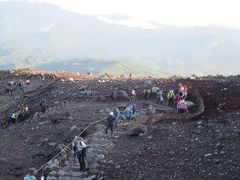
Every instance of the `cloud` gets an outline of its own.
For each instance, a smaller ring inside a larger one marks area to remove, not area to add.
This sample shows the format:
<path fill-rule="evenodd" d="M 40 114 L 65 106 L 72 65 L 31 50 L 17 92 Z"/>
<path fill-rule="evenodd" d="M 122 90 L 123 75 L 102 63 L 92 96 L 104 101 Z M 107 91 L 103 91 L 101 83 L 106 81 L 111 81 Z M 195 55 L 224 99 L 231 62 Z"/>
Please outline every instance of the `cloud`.
<path fill-rule="evenodd" d="M 52 23 L 46 26 L 42 27 L 39 28 L 40 33 L 41 32 L 45 32 L 44 33 L 48 32 L 53 28 L 55 27 L 55 23 L 53 21 Z"/>

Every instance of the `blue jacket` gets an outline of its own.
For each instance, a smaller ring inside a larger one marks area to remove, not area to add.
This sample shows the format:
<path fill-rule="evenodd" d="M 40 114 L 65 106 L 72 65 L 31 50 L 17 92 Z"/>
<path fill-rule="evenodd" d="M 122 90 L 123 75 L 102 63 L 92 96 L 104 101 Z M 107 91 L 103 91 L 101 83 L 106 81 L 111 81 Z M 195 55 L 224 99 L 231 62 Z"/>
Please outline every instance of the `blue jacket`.
<path fill-rule="evenodd" d="M 108 125 L 114 126 L 116 119 L 114 116 L 109 115 L 107 118 Z"/>

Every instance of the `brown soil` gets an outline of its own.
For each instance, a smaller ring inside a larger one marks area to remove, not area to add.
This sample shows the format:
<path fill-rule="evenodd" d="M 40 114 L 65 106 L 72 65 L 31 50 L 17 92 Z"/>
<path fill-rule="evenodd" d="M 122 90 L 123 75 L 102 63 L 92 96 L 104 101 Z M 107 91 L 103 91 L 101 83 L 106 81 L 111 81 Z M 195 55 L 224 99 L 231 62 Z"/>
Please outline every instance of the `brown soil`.
<path fill-rule="evenodd" d="M 150 86 L 144 82 L 151 80 L 153 84 L 162 87 L 165 91 L 169 88 L 177 88 L 179 82 L 185 83 L 191 88 L 197 88 L 204 100 L 205 110 L 202 115 L 191 120 L 160 121 L 154 124 L 148 124 L 149 131 L 147 135 L 142 137 L 122 137 L 105 161 L 98 170 L 98 176 L 107 179 L 237 179 L 239 175 L 239 139 L 240 125 L 239 121 L 240 103 L 240 76 L 203 78 L 199 80 L 181 79 L 177 80 L 171 79 L 108 79 L 103 83 L 99 83 L 100 77 L 59 72 L 50 72 L 27 70 L 14 71 L 0 71 L 1 82 L 0 101 L 0 117 L 2 128 L 0 132 L 1 149 L 0 160 L 0 179 L 8 180 L 21 179 L 30 167 L 39 168 L 60 150 L 56 147 L 60 143 L 66 144 L 89 123 L 106 116 L 99 111 L 109 106 L 108 99 L 99 101 L 101 94 L 108 96 L 112 90 L 118 87 L 128 91 L 139 85 L 138 93 Z M 29 100 L 25 103 L 29 106 L 31 117 L 21 122 L 9 123 L 8 113 L 15 102 L 14 98 L 4 94 L 5 85 L 9 80 L 25 79 L 30 76 L 33 86 L 22 95 L 14 91 L 14 96 L 27 96 Z M 79 88 L 84 85 L 97 95 L 92 98 L 79 96 Z M 39 103 L 42 98 L 46 98 L 51 112 L 44 114 L 40 112 Z M 39 79 L 40 74 L 45 74 L 45 80 Z M 155 101 L 155 97 L 151 95 L 151 102 Z M 75 82 L 70 81 L 69 78 L 74 78 Z M 77 127 L 71 131 L 72 126 Z M 139 96 L 140 101 L 143 98 Z"/>

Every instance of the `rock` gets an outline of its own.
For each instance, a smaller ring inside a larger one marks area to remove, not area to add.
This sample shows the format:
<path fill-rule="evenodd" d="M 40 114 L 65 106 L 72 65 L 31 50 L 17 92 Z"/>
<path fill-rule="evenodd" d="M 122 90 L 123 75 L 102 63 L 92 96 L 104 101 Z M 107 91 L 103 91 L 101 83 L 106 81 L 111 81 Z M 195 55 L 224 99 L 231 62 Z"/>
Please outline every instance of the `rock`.
<path fill-rule="evenodd" d="M 57 176 L 57 172 L 55 171 L 51 171 L 49 174 L 49 176 L 55 176 L 56 177 Z"/>
<path fill-rule="evenodd" d="M 204 157 L 206 158 L 213 155 L 211 154 L 213 153 L 207 153 L 209 154 L 205 154 Z"/>
<path fill-rule="evenodd" d="M 110 113 L 112 110 L 109 108 L 107 108 L 106 107 L 105 112 Z"/>
<path fill-rule="evenodd" d="M 147 127 L 140 124 L 134 124 L 130 126 L 128 130 L 128 135 L 133 136 L 139 136 L 140 133 L 146 134 L 147 132 Z"/>
<path fill-rule="evenodd" d="M 146 138 L 148 139 L 152 139 L 153 137 L 151 135 Z"/>
<path fill-rule="evenodd" d="M 129 97 L 127 92 L 123 90 L 119 90 L 117 93 L 117 98 L 121 98 L 128 99 Z"/>
<path fill-rule="evenodd" d="M 139 133 L 139 135 L 137 136 L 141 137 L 145 134 L 143 133 Z"/>
<path fill-rule="evenodd" d="M 100 161 L 103 160 L 105 156 L 101 154 L 100 155 L 98 154 L 96 158 L 98 160 L 96 161 Z"/>
<path fill-rule="evenodd" d="M 71 127 L 70 132 L 75 131 L 73 130 L 77 129 L 76 125 L 75 125 Z"/>
<path fill-rule="evenodd" d="M 69 78 L 69 81 L 74 82 L 74 78 Z"/>
<path fill-rule="evenodd" d="M 52 142 L 48 144 L 50 145 L 49 146 L 53 147 L 57 145 L 56 144 L 58 143 Z"/>
<path fill-rule="evenodd" d="M 48 167 L 49 167 L 50 171 L 55 170 L 59 168 L 59 160 L 58 159 L 54 159 L 50 164 Z"/>
<path fill-rule="evenodd" d="M 138 113 L 141 115 L 145 115 L 148 114 L 144 111 L 142 110 Z"/>
<path fill-rule="evenodd" d="M 57 177 L 51 176 L 49 176 L 45 179 L 48 180 L 58 180 Z"/>
<path fill-rule="evenodd" d="M 62 170 L 59 170 L 58 173 L 58 175 L 62 176 L 66 173 Z"/>
<path fill-rule="evenodd" d="M 86 178 L 81 178 L 81 180 L 91 180 L 96 179 L 96 175 L 91 175 L 93 176 L 90 176 Z"/>
<path fill-rule="evenodd" d="M 81 86 L 79 89 L 79 91 L 86 91 L 87 87 L 88 86 Z"/>
<path fill-rule="evenodd" d="M 152 87 L 152 89 L 151 89 L 153 93 L 155 93 L 161 88 L 157 87 Z"/>

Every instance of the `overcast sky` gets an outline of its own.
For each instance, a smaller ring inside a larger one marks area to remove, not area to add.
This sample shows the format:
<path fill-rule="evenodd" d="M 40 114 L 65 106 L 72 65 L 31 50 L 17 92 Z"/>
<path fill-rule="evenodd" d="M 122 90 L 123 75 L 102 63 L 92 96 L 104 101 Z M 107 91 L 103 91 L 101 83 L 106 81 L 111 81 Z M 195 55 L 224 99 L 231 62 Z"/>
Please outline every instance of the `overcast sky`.
<path fill-rule="evenodd" d="M 112 23 L 121 24 L 129 26 L 148 28 L 157 28 L 156 23 L 164 25 L 170 25 L 183 27 L 202 26 L 210 26 L 208 25 L 222 26 L 240 29 L 240 0 L 28 0 L 32 2 L 47 2 L 58 6 L 64 9 L 84 14 L 95 15 L 100 19 Z"/>

